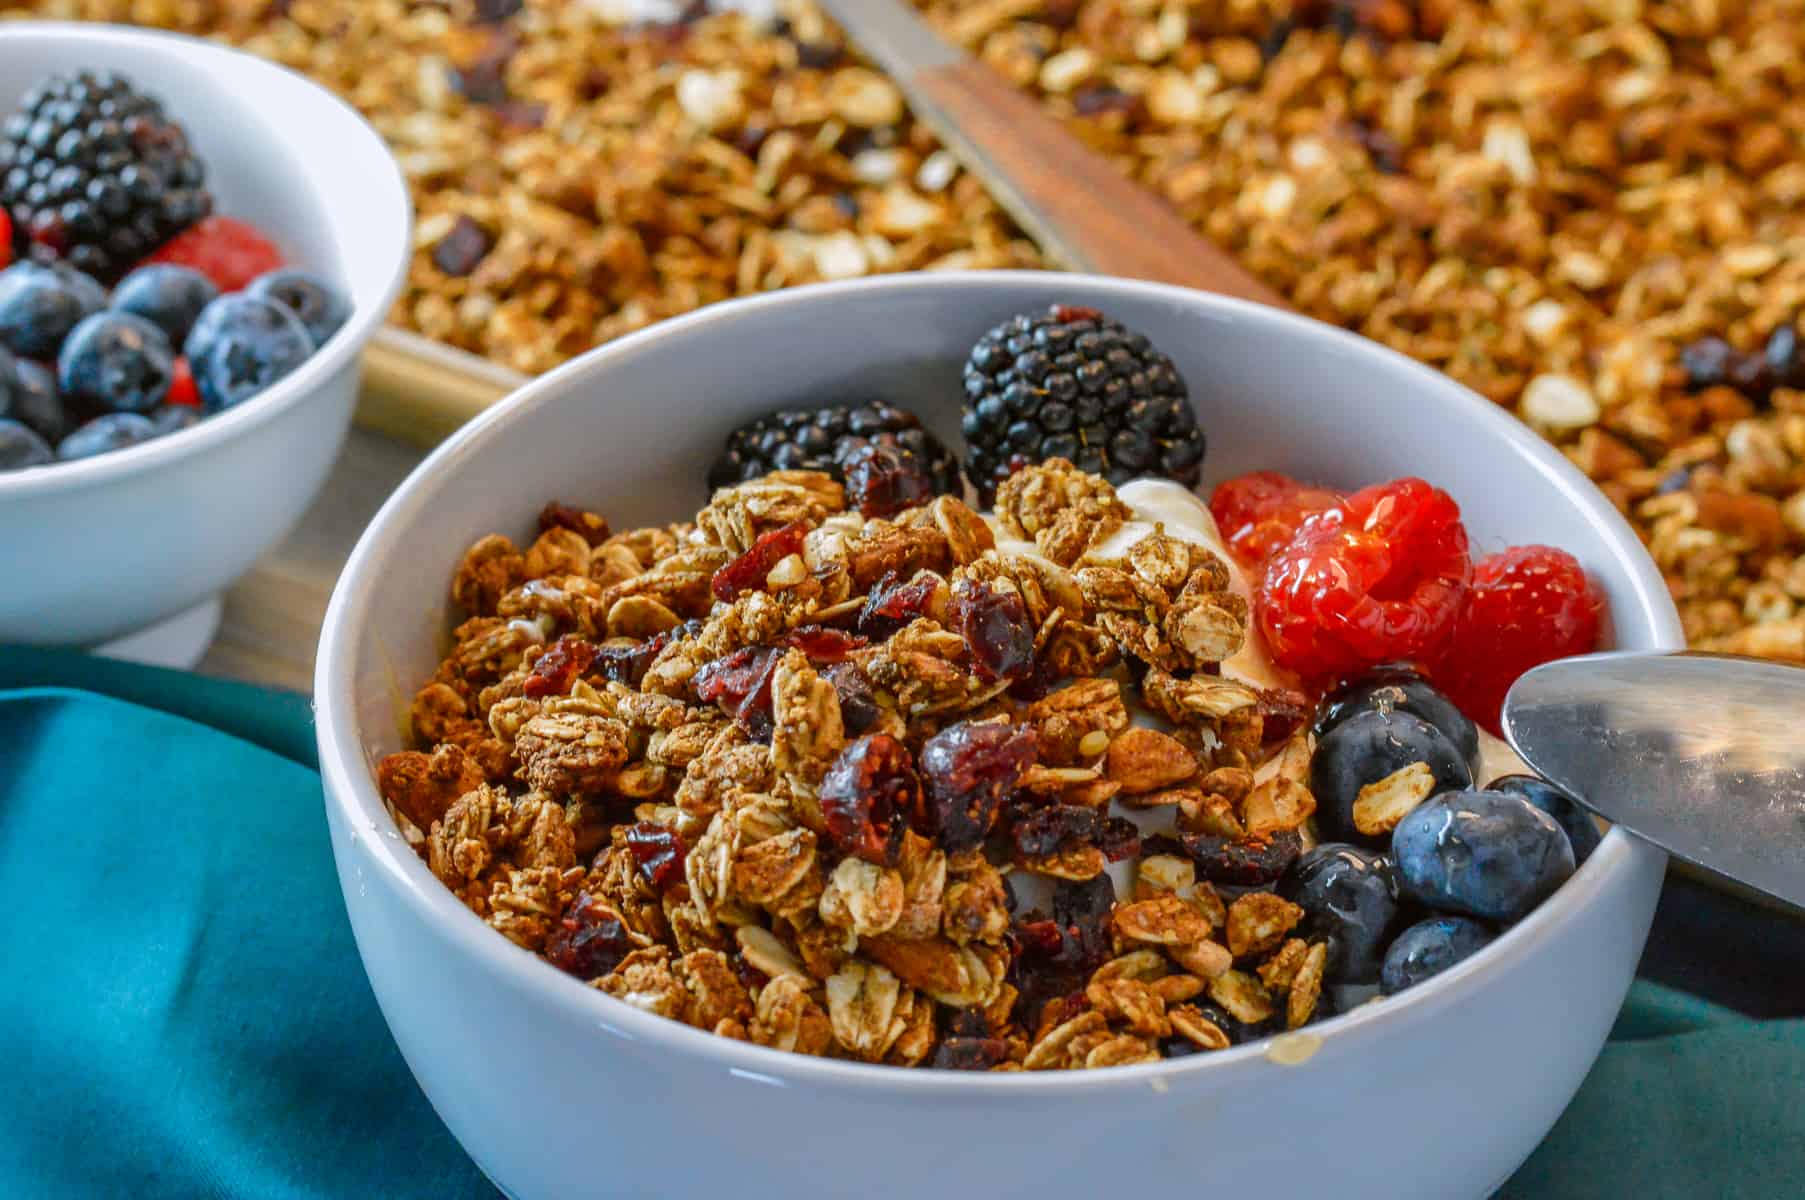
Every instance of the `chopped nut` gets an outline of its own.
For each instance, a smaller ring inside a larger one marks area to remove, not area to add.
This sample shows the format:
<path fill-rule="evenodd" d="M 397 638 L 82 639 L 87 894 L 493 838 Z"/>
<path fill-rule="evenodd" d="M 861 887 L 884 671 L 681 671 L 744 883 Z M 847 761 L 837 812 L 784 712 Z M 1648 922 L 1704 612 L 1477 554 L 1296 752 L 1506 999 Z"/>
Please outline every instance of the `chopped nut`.
<path fill-rule="evenodd" d="M 1198 769 L 1195 757 L 1181 742 L 1170 736 L 1151 729 L 1137 727 L 1126 730 L 1108 744 L 1106 776 L 1120 785 L 1123 793 L 1129 795 L 1151 792 L 1179 783 L 1196 775 Z"/>

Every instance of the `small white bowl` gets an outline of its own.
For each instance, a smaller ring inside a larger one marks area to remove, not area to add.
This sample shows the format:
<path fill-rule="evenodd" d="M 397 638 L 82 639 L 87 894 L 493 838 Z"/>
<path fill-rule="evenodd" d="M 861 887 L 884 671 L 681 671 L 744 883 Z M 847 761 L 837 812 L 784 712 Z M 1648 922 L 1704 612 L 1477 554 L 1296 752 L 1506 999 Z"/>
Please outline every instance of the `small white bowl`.
<path fill-rule="evenodd" d="M 704 473 L 730 427 L 776 407 L 874 397 L 913 408 L 944 436 L 956 435 L 960 364 L 971 343 L 994 322 L 1056 302 L 1097 306 L 1147 335 L 1176 359 L 1210 440 L 1206 479 L 1267 467 L 1346 486 L 1420 473 L 1457 496 L 1478 549 L 1543 540 L 1572 550 L 1608 589 L 1616 646 L 1677 648 L 1683 639 L 1667 590 L 1627 524 L 1570 463 L 1499 409 L 1427 368 L 1353 335 L 1302 318 L 1169 287 L 1070 275 L 990 273 L 900 276 L 807 288 L 715 307 L 626 338 L 540 379 L 466 427 L 419 467 L 374 519 L 342 575 L 326 620 L 314 688 L 328 818 L 344 895 L 368 976 L 403 1054 L 442 1118 L 492 1180 L 520 1200 L 613 1195 L 1076 1197 L 1254 1192 L 1263 1197 L 1485 1197 L 1502 1182 L 1553 1124 L 1596 1056 L 1638 963 L 1666 861 L 1658 849 L 1614 831 L 1571 882 L 1483 953 L 1410 992 L 1274 1041 L 1161 1063 L 1093 1072 L 967 1075 L 804 1058 L 716 1037 L 614 1001 L 513 946 L 462 907 L 397 835 L 371 777 L 378 756 L 402 748 L 397 710 L 435 668 L 444 642 L 449 577 L 467 545 L 492 530 L 526 538 L 546 499 L 584 504 L 620 527 L 685 518 L 705 500 Z"/>
<path fill-rule="evenodd" d="M 411 204 L 399 171 L 381 140 L 356 112 L 319 86 L 272 63 L 197 39 L 96 25 L 2 22 L 0 26 L 0 112 L 10 111 L 21 94 L 50 74 L 115 69 L 163 100 L 206 162 L 218 213 L 253 222 L 271 236 L 290 260 L 344 287 L 355 305 L 351 319 L 299 369 L 253 400 L 176 434 L 94 458 L 0 474 L 0 642 L 89 645 L 136 630 L 191 608 L 224 588 L 288 531 L 314 498 L 342 444 L 356 398 L 361 350 L 385 317 L 398 293 L 410 254 Z"/>

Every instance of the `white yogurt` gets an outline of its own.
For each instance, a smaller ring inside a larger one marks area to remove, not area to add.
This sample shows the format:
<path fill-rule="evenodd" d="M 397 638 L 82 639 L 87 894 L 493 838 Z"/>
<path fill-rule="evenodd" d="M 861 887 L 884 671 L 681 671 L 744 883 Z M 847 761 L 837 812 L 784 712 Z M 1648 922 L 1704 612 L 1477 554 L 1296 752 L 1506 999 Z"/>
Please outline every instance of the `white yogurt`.
<path fill-rule="evenodd" d="M 1134 545 L 1163 525 L 1168 536 L 1209 549 L 1227 565 L 1231 588 L 1252 606 L 1252 585 L 1229 551 L 1206 504 L 1186 487 L 1170 481 L 1145 479 L 1132 481 L 1117 489 L 1117 496 L 1131 511 L 1134 517 L 1089 553 L 1097 559 L 1120 559 Z M 1223 676 L 1261 689 L 1287 686 L 1284 675 L 1272 662 L 1262 641 L 1251 628 L 1241 650 L 1221 663 Z M 998 549 L 1006 553 L 1039 556 L 1035 546 L 1005 533 L 994 516 L 985 515 L 996 536 Z"/>

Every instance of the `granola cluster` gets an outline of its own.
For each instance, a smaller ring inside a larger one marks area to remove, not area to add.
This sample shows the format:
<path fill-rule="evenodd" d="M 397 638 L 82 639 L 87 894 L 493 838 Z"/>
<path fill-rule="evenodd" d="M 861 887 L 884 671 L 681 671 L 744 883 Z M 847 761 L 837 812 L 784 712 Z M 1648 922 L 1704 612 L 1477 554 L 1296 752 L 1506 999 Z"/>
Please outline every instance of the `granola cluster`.
<path fill-rule="evenodd" d="M 881 515 L 826 474 L 785 471 L 719 491 L 691 523 L 615 532 L 600 515 L 549 504 L 529 546 L 493 534 L 472 545 L 453 577 L 450 597 L 464 613 L 443 663 L 412 702 L 415 748 L 382 759 L 377 782 L 396 820 L 440 880 L 497 932 L 602 991 L 649 1011 L 759 1045 L 870 1062 L 1000 1070 L 1110 1066 L 1205 1050 L 1321 1017 L 1326 943 L 1298 935 L 1303 910 L 1271 889 L 1302 847 L 1312 809 L 1302 698 L 1225 679 L 1220 664 L 1246 637 L 1246 608 L 1215 555 L 1156 526 L 1126 548 L 1072 532 L 1075 513 L 1119 529 L 1127 512 L 1108 483 L 1056 459 L 1018 473 L 1000 499 L 999 531 L 951 495 Z"/>
<path fill-rule="evenodd" d="M 1420 358 L 1509 408 L 1563 448 L 1637 524 L 1676 595 L 1690 640 L 1704 647 L 1805 661 L 1805 330 L 1805 0 L 921 0 L 937 27 L 1025 89 L 1304 310 Z M 214 35 L 313 74 L 364 110 L 398 152 L 420 212 L 417 251 L 399 323 L 527 371 L 539 371 L 620 333 L 716 299 L 794 283 L 896 269 L 1037 265 L 1037 253 L 812 6 L 782 0 L 780 21 L 650 0 L 449 0 L 0 0 L 0 13 L 133 21 Z"/>

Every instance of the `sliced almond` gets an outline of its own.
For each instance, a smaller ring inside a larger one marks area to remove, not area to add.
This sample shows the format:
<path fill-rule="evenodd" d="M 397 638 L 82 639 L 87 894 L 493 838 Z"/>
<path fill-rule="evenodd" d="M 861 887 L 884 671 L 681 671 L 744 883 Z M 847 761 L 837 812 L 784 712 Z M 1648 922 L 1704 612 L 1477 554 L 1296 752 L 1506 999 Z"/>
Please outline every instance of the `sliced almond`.
<path fill-rule="evenodd" d="M 1110 743 L 1107 753 L 1106 776 L 1120 784 L 1124 794 L 1134 795 L 1169 787 L 1197 775 L 1196 757 L 1177 739 L 1156 730 L 1137 727 L 1126 730 Z"/>

